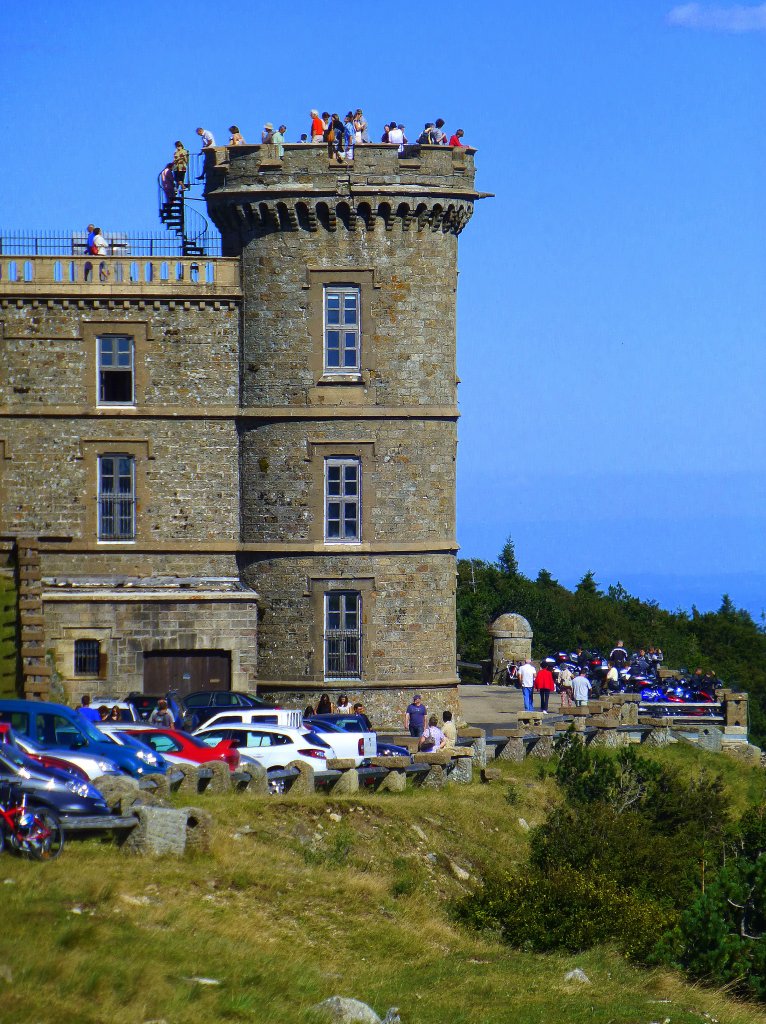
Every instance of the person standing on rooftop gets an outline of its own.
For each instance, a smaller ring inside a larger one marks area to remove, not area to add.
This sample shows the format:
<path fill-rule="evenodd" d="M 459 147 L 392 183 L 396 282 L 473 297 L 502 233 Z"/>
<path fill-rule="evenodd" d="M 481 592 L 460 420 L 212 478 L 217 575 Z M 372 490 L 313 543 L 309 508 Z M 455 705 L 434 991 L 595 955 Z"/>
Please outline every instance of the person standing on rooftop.
<path fill-rule="evenodd" d="M 327 126 L 315 108 L 310 111 L 311 121 L 311 129 L 310 134 L 312 143 L 317 144 L 323 142 L 324 132 Z"/>
<path fill-rule="evenodd" d="M 356 139 L 355 140 L 357 144 L 363 143 L 364 144 L 369 143 L 368 126 L 366 119 L 361 108 L 358 108 L 354 116 L 354 122 Z"/>
<path fill-rule="evenodd" d="M 461 141 L 464 136 L 464 133 L 462 129 L 458 129 L 451 137 L 449 141 L 449 146 L 462 148 L 465 144 Z"/>
<path fill-rule="evenodd" d="M 432 132 L 432 140 L 433 144 L 443 145 L 447 145 L 447 136 L 443 129 L 445 124 L 444 119 L 438 118 L 435 122 Z"/>
<path fill-rule="evenodd" d="M 264 126 L 262 131 L 261 140 L 262 144 L 271 144 L 274 130 L 272 122 L 267 122 Z"/>
<path fill-rule="evenodd" d="M 229 129 L 230 133 L 229 146 L 238 146 L 245 145 L 245 141 L 237 125 L 232 125 Z"/>
<path fill-rule="evenodd" d="M 404 126 L 394 124 L 390 126 L 388 133 L 388 140 L 389 144 L 397 145 L 400 153 L 403 152 L 405 139 L 404 134 Z"/>
<path fill-rule="evenodd" d="M 286 125 L 280 125 L 278 130 L 273 131 L 271 139 L 272 144 L 277 147 L 279 159 L 282 159 L 284 155 L 284 133 L 286 130 Z"/>
<path fill-rule="evenodd" d="M 339 155 L 349 160 L 353 160 L 356 137 L 356 132 L 353 113 L 349 111 L 344 119 L 343 126 L 343 141 L 342 148 L 339 152 Z"/>

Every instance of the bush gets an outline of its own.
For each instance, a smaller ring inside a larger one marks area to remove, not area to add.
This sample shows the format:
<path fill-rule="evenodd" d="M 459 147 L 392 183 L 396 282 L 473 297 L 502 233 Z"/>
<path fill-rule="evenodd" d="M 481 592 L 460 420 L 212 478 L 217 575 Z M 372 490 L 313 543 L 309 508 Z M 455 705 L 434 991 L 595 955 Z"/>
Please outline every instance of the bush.
<path fill-rule="evenodd" d="M 503 938 L 513 946 L 536 952 L 547 952 L 560 949 L 577 952 L 601 943 L 614 942 L 632 959 L 647 960 L 661 936 L 678 920 L 675 912 L 608 879 L 588 876 L 578 871 L 556 871 L 548 875 L 534 871 L 527 874 L 510 874 L 486 880 L 479 893 L 460 902 L 456 908 L 457 918 L 478 928 L 498 930 Z"/>

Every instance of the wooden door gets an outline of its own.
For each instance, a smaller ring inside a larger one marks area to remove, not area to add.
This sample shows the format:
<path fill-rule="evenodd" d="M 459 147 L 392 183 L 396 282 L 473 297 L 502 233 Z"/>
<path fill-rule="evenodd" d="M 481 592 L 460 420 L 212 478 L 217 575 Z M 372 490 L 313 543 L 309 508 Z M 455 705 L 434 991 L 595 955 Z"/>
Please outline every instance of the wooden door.
<path fill-rule="evenodd" d="M 229 690 L 231 686 L 231 653 L 226 651 L 188 650 L 164 651 L 144 653 L 144 692 L 148 694 L 163 694 L 171 689 L 177 690 L 180 696 L 199 690 Z"/>

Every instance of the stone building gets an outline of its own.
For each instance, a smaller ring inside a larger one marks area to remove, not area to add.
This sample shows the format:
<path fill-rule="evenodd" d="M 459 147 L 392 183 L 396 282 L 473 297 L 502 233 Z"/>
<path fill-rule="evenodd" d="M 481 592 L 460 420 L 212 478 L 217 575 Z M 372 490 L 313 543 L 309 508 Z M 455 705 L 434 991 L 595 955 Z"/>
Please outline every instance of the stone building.
<path fill-rule="evenodd" d="M 223 258 L 172 259 L 0 257 L 0 542 L 18 564 L 25 686 L 45 696 L 51 671 L 60 676 L 69 695 L 215 687 L 253 690 L 296 706 L 315 701 L 321 691 L 361 698 L 378 718 L 395 720 L 416 689 L 435 707 L 456 704 L 455 619 L 456 296 L 458 238 L 475 202 L 473 151 L 429 146 L 400 157 L 394 146 L 358 146 L 353 163 L 330 166 L 323 146 L 287 146 L 282 160 L 271 146 L 221 148 L 207 154 L 207 211 L 223 236 Z"/>

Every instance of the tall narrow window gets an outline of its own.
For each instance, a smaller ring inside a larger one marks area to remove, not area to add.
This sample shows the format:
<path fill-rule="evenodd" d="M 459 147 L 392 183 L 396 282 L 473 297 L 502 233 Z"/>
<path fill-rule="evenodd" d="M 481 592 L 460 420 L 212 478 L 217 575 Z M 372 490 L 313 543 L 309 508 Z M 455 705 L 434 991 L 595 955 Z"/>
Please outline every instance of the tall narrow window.
<path fill-rule="evenodd" d="M 134 374 L 134 341 L 132 337 L 116 335 L 104 335 L 97 338 L 98 352 L 98 405 L 133 405 L 135 401 Z"/>
<path fill-rule="evenodd" d="M 74 675 L 98 675 L 100 667 L 100 644 L 98 640 L 86 639 L 77 639 L 74 644 Z"/>
<path fill-rule="evenodd" d="M 348 591 L 325 593 L 325 679 L 348 679 L 361 677 L 361 598 L 359 592 Z"/>
<path fill-rule="evenodd" d="M 111 541 L 135 540 L 135 457 L 119 454 L 108 454 L 99 457 L 98 532 L 98 540 Z"/>
<path fill-rule="evenodd" d="M 355 542 L 360 540 L 360 497 L 361 467 L 358 459 L 326 458 L 325 463 L 325 540 L 335 542 Z"/>
<path fill-rule="evenodd" d="M 325 285 L 324 290 L 324 355 L 325 371 L 331 373 L 353 372 L 360 370 L 361 325 L 360 320 L 360 290 L 358 286 L 347 286 Z"/>

